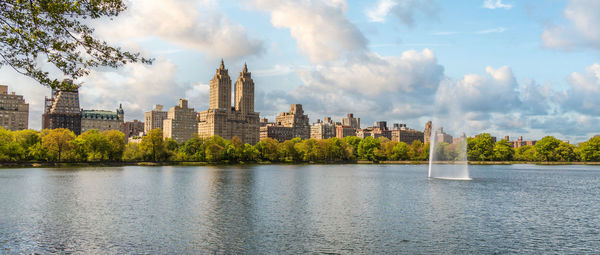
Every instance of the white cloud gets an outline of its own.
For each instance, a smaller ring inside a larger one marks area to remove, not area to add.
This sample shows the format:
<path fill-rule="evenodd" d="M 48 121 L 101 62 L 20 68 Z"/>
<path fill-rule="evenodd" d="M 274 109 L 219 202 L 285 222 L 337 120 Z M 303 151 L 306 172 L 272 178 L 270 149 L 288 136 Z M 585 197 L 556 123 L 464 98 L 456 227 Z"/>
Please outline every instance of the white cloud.
<path fill-rule="evenodd" d="M 295 39 L 300 50 L 307 55 L 313 63 L 338 59 L 342 54 L 348 51 L 361 51 L 365 49 L 367 40 L 358 29 L 346 17 L 346 11 L 347 7 L 344 1 L 325 1 L 318 0 L 312 1 L 272 0 L 255 0 L 254 2 L 257 7 L 270 13 L 272 25 L 277 28 L 286 28 L 290 30 L 291 36 Z"/>
<path fill-rule="evenodd" d="M 492 9 L 498 9 L 500 8 L 507 9 L 507 10 L 512 8 L 513 6 L 512 4 L 508 4 L 502 3 L 502 0 L 485 0 L 482 6 L 483 8 Z"/>
<path fill-rule="evenodd" d="M 584 73 L 573 72 L 567 79 L 570 85 L 569 89 L 560 93 L 557 97 L 564 111 L 574 111 L 582 114 L 591 115 L 596 115 L 600 114 L 600 64 L 595 63 L 587 67 Z"/>
<path fill-rule="evenodd" d="M 511 69 L 507 65 L 499 68 L 487 67 L 485 76 L 476 74 L 467 74 L 460 80 L 455 83 L 444 83 L 437 92 L 437 101 L 441 107 L 447 107 L 456 105 L 461 112 L 469 112 L 473 111 L 480 112 L 508 112 L 520 106 L 519 95 L 517 90 L 518 85 Z"/>
<path fill-rule="evenodd" d="M 179 98 L 188 99 L 190 107 L 194 107 L 198 110 L 203 109 L 207 106 L 206 101 L 208 97 L 208 86 L 204 84 L 192 84 L 175 82 L 178 70 L 177 66 L 169 60 L 160 58 L 153 65 L 135 64 L 130 64 L 117 71 L 112 70 L 102 71 L 92 71 L 89 76 L 80 80 L 85 83 L 80 90 L 81 107 L 85 109 L 104 109 L 109 110 L 117 108 L 119 104 L 123 104 L 126 120 L 136 119 L 143 120 L 143 112 L 151 110 L 154 104 L 162 104 L 167 109 L 177 104 Z"/>
<path fill-rule="evenodd" d="M 542 33 L 541 38 L 545 47 L 556 49 L 565 49 L 567 50 L 579 47 L 588 48 L 592 48 L 600 50 L 600 31 L 598 28 L 600 25 L 600 1 L 592 0 L 570 0 L 567 5 L 564 11 L 564 16 L 568 22 L 567 24 L 549 27 Z"/>
<path fill-rule="evenodd" d="M 371 22 L 385 22 L 386 18 L 389 14 L 392 14 L 402 22 L 407 25 L 413 25 L 414 23 L 415 15 L 419 12 L 428 16 L 436 16 L 440 8 L 434 0 L 379 0 L 375 6 L 366 10 L 365 13 L 368 18 Z"/>
<path fill-rule="evenodd" d="M 163 40 L 191 49 L 205 53 L 211 57 L 239 58 L 245 56 L 259 54 L 263 51 L 263 45 L 261 41 L 249 37 L 242 26 L 231 21 L 215 8 L 216 3 L 211 1 L 167 0 L 156 1 L 134 0 L 129 0 L 127 4 L 128 10 L 120 15 L 117 19 L 104 25 L 105 21 L 97 24 L 99 34 L 103 37 L 112 41 L 127 39 L 147 38 L 153 36 L 159 37 Z"/>
<path fill-rule="evenodd" d="M 377 5 L 372 8 L 367 10 L 366 13 L 367 17 L 369 18 L 371 22 L 384 22 L 386 17 L 393 7 L 397 5 L 397 3 L 393 0 L 380 0 L 377 4 Z"/>

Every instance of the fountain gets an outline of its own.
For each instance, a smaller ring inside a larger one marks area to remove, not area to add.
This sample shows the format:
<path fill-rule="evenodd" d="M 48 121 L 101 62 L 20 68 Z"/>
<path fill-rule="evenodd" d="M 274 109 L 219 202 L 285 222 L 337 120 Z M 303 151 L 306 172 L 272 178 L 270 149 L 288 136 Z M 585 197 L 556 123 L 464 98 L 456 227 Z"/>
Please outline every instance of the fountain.
<path fill-rule="evenodd" d="M 460 138 L 453 139 L 450 135 L 445 133 L 442 127 L 437 129 L 433 129 L 435 126 L 429 121 L 426 129 L 429 129 L 430 135 L 430 145 L 429 164 L 428 177 L 431 178 L 453 180 L 471 180 L 469 174 L 467 156 L 467 140 L 464 134 Z"/>

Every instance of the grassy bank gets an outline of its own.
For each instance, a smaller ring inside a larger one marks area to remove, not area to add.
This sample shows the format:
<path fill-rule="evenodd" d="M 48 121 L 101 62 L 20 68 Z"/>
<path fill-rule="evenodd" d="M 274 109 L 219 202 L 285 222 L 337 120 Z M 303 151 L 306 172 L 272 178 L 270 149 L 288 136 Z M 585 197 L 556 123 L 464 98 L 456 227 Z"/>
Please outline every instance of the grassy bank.
<path fill-rule="evenodd" d="M 135 161 L 122 161 L 112 162 L 108 161 L 100 162 L 0 162 L 0 168 L 66 168 L 89 167 L 108 167 L 131 166 L 221 166 L 244 165 L 268 165 L 272 164 L 283 165 L 296 165 L 319 164 L 387 164 L 410 165 L 421 165 L 428 164 L 428 161 L 367 161 L 362 160 L 358 161 L 342 161 L 320 162 L 272 162 L 268 161 L 252 162 L 222 162 L 218 163 L 204 162 L 190 162 L 186 161 L 176 162 L 171 161 L 161 162 Z M 469 161 L 468 165 L 505 165 L 520 164 L 543 165 L 600 165 L 600 162 L 541 162 L 519 161 Z M 458 162 L 446 161 L 438 161 L 437 164 L 455 164 Z"/>

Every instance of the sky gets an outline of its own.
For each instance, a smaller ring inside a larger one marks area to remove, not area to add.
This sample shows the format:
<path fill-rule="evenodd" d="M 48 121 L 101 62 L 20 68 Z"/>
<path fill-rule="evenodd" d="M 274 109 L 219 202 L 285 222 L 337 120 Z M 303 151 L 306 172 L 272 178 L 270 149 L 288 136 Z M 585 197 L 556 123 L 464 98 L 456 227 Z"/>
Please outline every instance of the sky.
<path fill-rule="evenodd" d="M 208 108 L 208 85 L 222 57 L 234 81 L 246 62 L 255 82 L 255 107 L 261 116 L 272 119 L 295 103 L 302 104 L 312 123 L 329 115 L 336 121 L 350 112 L 361 118 L 363 128 L 379 120 L 387 120 L 390 127 L 392 123 L 405 123 L 411 128 L 422 130 L 427 121 L 433 119 L 452 119 L 455 123 L 449 131 L 455 135 L 466 130 L 468 136 L 487 131 L 497 137 L 536 139 L 549 135 L 576 143 L 600 133 L 600 59 L 600 0 L 467 0 L 463 1 L 411 0 L 348 1 L 344 0 L 252 0 L 244 1 L 222 0 L 125 0 L 129 9 L 115 18 L 92 21 L 96 36 L 125 49 L 142 52 L 144 56 L 155 58 L 153 65 L 130 64 L 119 69 L 99 68 L 77 82 L 83 83 L 80 93 L 81 108 L 114 110 L 122 103 L 127 121 L 139 119 L 157 103 L 169 108 L 177 104 L 178 98 L 186 98 L 198 112 Z M 50 96 L 50 90 L 4 66 L 0 70 L 0 83 L 8 85 L 10 90 L 23 95 L 30 106 L 29 128 L 40 129 L 45 95 Z M 62 78 L 50 65 L 41 63 L 57 77 Z"/>

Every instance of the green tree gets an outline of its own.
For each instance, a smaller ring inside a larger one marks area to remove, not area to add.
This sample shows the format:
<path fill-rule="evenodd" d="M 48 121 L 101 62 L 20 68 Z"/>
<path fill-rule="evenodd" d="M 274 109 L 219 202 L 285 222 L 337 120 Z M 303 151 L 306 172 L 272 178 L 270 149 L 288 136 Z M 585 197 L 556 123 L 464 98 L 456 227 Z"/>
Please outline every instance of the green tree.
<path fill-rule="evenodd" d="M 106 131 L 103 131 L 102 134 L 107 140 L 108 146 L 106 153 L 108 160 L 114 161 L 118 161 L 122 160 L 125 149 L 126 143 L 126 139 L 125 134 L 119 131 L 115 130 L 110 130 Z"/>
<path fill-rule="evenodd" d="M 184 154 L 185 160 L 198 161 L 203 161 L 205 160 L 205 156 L 204 139 L 196 137 L 192 138 L 187 141 L 181 146 L 180 145 L 180 149 Z"/>
<path fill-rule="evenodd" d="M 144 160 L 144 154 L 140 147 L 140 143 L 130 143 L 126 144 L 125 149 L 123 155 L 123 160 L 126 161 L 139 161 Z"/>
<path fill-rule="evenodd" d="M 130 62 L 152 63 L 152 60 L 140 57 L 140 53 L 132 53 L 113 46 L 93 36 L 94 29 L 89 26 L 89 20 L 116 16 L 127 8 L 122 0 L 96 0 L 90 1 L 68 0 L 31 0 L 25 1 L 17 0 L 0 1 L 0 44 L 0 67 L 5 65 L 11 67 L 19 73 L 30 77 L 38 81 L 42 84 L 54 88 L 61 86 L 61 82 L 50 77 L 48 72 L 42 69 L 40 63 L 51 63 L 64 74 L 74 79 L 87 75 L 92 67 L 106 66 L 116 68 Z"/>
<path fill-rule="evenodd" d="M 347 144 L 351 147 L 354 158 L 358 158 L 358 147 L 362 139 L 356 136 L 348 136 L 343 138 L 346 144 Z"/>
<path fill-rule="evenodd" d="M 33 155 L 35 154 L 31 154 L 31 152 L 38 143 L 41 147 L 41 138 L 38 132 L 34 130 L 28 130 L 30 129 L 26 130 L 22 130 L 13 132 L 15 139 L 16 142 L 20 144 L 20 146 L 24 149 L 23 154 L 24 152 L 23 158 L 29 160 L 35 159 Z"/>
<path fill-rule="evenodd" d="M 515 151 L 511 143 L 504 139 L 503 139 L 495 143 L 493 151 L 494 153 L 493 159 L 499 161 L 509 161 L 513 159 L 515 152 Z"/>
<path fill-rule="evenodd" d="M 145 156 L 144 158 L 154 161 L 165 160 L 166 150 L 165 145 L 163 137 L 162 129 L 153 129 L 145 136 L 142 139 L 140 146 L 141 151 L 143 152 Z"/>
<path fill-rule="evenodd" d="M 274 162 L 278 160 L 279 159 L 278 146 L 279 142 L 277 140 L 270 138 L 264 138 L 255 145 L 256 150 L 260 153 L 260 157 L 261 159 L 270 161 Z"/>
<path fill-rule="evenodd" d="M 72 142 L 76 137 L 74 133 L 67 129 L 59 128 L 61 129 L 53 129 L 47 132 L 47 134 L 42 137 L 42 143 L 43 147 L 46 151 L 49 159 L 59 161 L 63 160 L 63 156 L 67 155 L 69 153 L 73 150 L 74 146 Z"/>
<path fill-rule="evenodd" d="M 359 158 L 366 160 L 376 160 L 375 153 L 375 149 L 376 149 L 380 148 L 380 141 L 370 136 L 367 137 L 361 140 L 358 147 L 358 152 Z"/>
<path fill-rule="evenodd" d="M 87 158 L 83 158 L 82 160 L 95 161 L 99 161 L 108 159 L 107 155 L 110 148 L 110 145 L 107 137 L 102 134 L 95 129 L 94 129 L 83 132 L 75 141 L 76 144 L 82 144 L 85 152 L 84 155 L 87 155 Z M 79 141 L 83 141 L 80 143 Z"/>
<path fill-rule="evenodd" d="M 581 143 L 578 149 L 579 157 L 580 157 L 582 161 L 587 161 L 585 162 L 593 161 L 597 162 L 600 161 L 600 136 L 597 136 L 592 138 L 585 142 Z"/>
<path fill-rule="evenodd" d="M 578 161 L 578 156 L 576 152 L 575 151 L 576 147 L 573 145 L 566 142 L 561 142 L 557 148 L 555 150 L 555 156 L 554 160 L 566 162 Z"/>
<path fill-rule="evenodd" d="M 296 162 L 301 160 L 302 158 L 300 153 L 296 150 L 295 146 L 302 141 L 301 138 L 297 137 L 290 140 L 284 141 L 285 142 L 279 144 L 279 154 L 281 157 L 282 161 L 289 161 Z"/>
<path fill-rule="evenodd" d="M 307 161 L 308 162 L 312 161 L 314 162 L 319 161 L 319 146 L 317 142 L 317 140 L 311 138 L 311 139 L 304 140 L 301 142 L 296 144 L 296 149 L 300 154 L 302 158 L 303 161 Z"/>
<path fill-rule="evenodd" d="M 409 147 L 406 143 L 402 142 L 398 142 L 392 149 L 391 158 L 389 159 L 394 160 L 408 160 L 409 158 Z"/>
<path fill-rule="evenodd" d="M 480 161 L 485 161 L 493 159 L 493 154 L 494 144 L 491 135 L 487 133 L 482 133 L 473 138 L 467 138 L 467 155 L 469 160 Z"/>
<path fill-rule="evenodd" d="M 430 159 L 429 158 L 429 144 L 422 144 L 424 143 L 418 140 L 414 140 L 409 147 L 408 154 L 409 159 L 412 160 L 416 160 L 421 161 Z"/>
<path fill-rule="evenodd" d="M 514 159 L 520 161 L 536 161 L 536 157 L 535 156 L 536 152 L 536 148 L 532 146 L 528 145 L 517 148 L 515 151 Z"/>
<path fill-rule="evenodd" d="M 546 136 L 539 141 L 538 140 L 534 146 L 536 150 L 536 157 L 538 160 L 547 161 L 552 161 L 556 160 L 556 150 L 559 146 L 561 142 L 561 141 L 551 136 Z"/>

